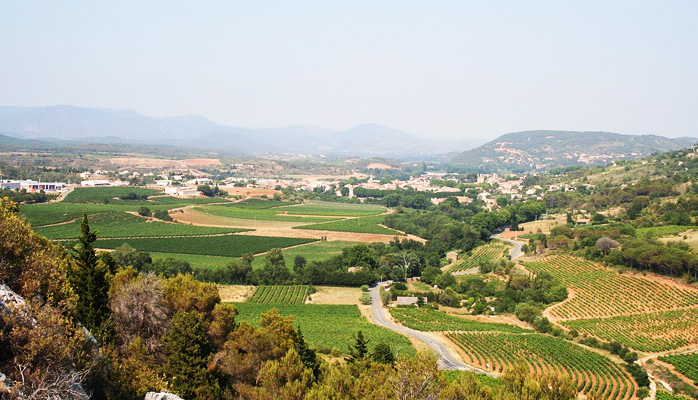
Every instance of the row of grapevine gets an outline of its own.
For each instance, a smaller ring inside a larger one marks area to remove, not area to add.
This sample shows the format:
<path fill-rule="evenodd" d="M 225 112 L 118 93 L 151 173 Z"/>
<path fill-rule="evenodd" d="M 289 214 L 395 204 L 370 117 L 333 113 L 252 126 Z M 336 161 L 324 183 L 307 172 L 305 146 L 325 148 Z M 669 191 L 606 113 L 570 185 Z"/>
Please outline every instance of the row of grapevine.
<path fill-rule="evenodd" d="M 308 295 L 308 286 L 300 285 L 264 285 L 258 287 L 252 296 L 246 301 L 250 303 L 275 304 L 304 304 L 305 300 Z"/>
<path fill-rule="evenodd" d="M 464 350 L 466 362 L 485 370 L 502 373 L 523 362 L 533 374 L 540 375 L 546 373 L 563 374 L 568 375 L 579 391 L 586 394 L 594 393 L 604 399 L 619 400 L 632 399 L 636 389 L 634 381 L 622 368 L 605 357 L 559 338 L 538 334 L 519 334 L 471 332 L 467 333 L 446 333 L 447 337 Z"/>
<path fill-rule="evenodd" d="M 648 278 L 643 276 L 628 274 L 622 274 L 615 270 L 609 269 L 595 263 L 570 256 L 555 256 L 540 261 L 525 263 L 526 267 L 535 273 L 546 272 L 560 279 L 563 283 L 574 291 L 575 297 L 551 309 L 551 315 L 562 320 L 585 318 L 595 318 L 663 311 L 692 306 L 698 306 L 698 289 Z"/>
<path fill-rule="evenodd" d="M 617 341 L 633 349 L 646 352 L 657 352 L 670 350 L 698 343 L 698 329 L 695 324 L 698 319 L 698 308 L 689 309 L 604 318 L 582 319 L 561 322 L 568 328 L 596 336 L 607 341 Z"/>
<path fill-rule="evenodd" d="M 698 353 L 694 353 L 692 354 L 686 354 L 674 355 L 659 357 L 659 360 L 665 362 L 672 364 L 676 369 L 680 373 L 691 379 L 698 383 Z"/>
<path fill-rule="evenodd" d="M 508 253 L 508 246 L 497 244 L 490 244 L 476 248 L 473 252 L 472 255 L 449 269 L 450 273 L 476 268 L 486 262 L 491 262 L 505 257 Z"/>
<path fill-rule="evenodd" d="M 469 319 L 448 315 L 443 312 L 427 308 L 404 307 L 390 308 L 391 315 L 402 324 L 413 329 L 424 331 L 493 331 L 515 333 L 524 333 L 530 331 L 514 325 L 481 322 Z"/>

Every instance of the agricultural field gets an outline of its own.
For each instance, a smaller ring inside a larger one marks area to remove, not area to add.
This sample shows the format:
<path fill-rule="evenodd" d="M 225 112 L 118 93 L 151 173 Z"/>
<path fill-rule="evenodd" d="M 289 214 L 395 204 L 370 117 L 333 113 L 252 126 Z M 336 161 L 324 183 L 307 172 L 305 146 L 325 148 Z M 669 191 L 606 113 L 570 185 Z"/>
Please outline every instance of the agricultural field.
<path fill-rule="evenodd" d="M 678 372 L 691 379 L 695 382 L 698 382 L 698 353 L 691 354 L 684 354 L 665 356 L 657 358 L 661 361 L 671 364 L 675 367 Z"/>
<path fill-rule="evenodd" d="M 556 319 L 563 320 L 586 318 L 595 318 L 673 310 L 679 308 L 698 306 L 698 289 L 671 283 L 666 279 L 651 278 L 636 274 L 622 273 L 602 266 L 595 263 L 570 256 L 555 256 L 538 261 L 525 263 L 526 267 L 534 273 L 547 272 L 561 280 L 566 286 L 574 291 L 574 296 L 564 302 L 550 308 L 550 315 Z"/>
<path fill-rule="evenodd" d="M 698 308 L 670 311 L 604 318 L 583 319 L 570 321 L 562 321 L 563 325 L 571 329 L 590 334 L 609 341 L 617 341 L 636 350 L 647 352 L 657 352 L 670 350 L 693 344 L 698 344 L 698 330 L 696 321 L 698 321 Z"/>
<path fill-rule="evenodd" d="M 154 261 L 158 259 L 173 258 L 179 260 L 188 262 L 195 273 L 203 270 L 217 270 L 226 268 L 229 263 L 235 258 L 233 257 L 216 256 L 193 254 L 149 252 L 152 259 Z"/>
<path fill-rule="evenodd" d="M 312 304 L 298 305 L 258 304 L 246 302 L 247 303 L 233 303 L 239 312 L 235 322 L 246 321 L 254 325 L 258 324 L 261 314 L 275 308 L 283 315 L 295 315 L 294 325 L 301 327 L 303 333 L 310 345 L 325 353 L 334 348 L 338 349 L 341 353 L 348 354 L 349 345 L 354 343 L 353 336 L 360 330 L 370 341 L 368 345 L 371 352 L 375 345 L 383 341 L 390 345 L 394 353 L 412 355 L 416 354 L 416 350 L 410 343 L 408 338 L 397 333 L 370 323 L 362 316 L 357 306 L 353 305 L 316 305 Z"/>
<path fill-rule="evenodd" d="M 658 390 L 656 396 L 656 400 L 690 400 L 691 398 L 689 397 L 677 395 L 667 392 L 663 390 Z"/>
<path fill-rule="evenodd" d="M 285 261 L 289 268 L 293 265 L 295 256 L 301 256 L 305 258 L 308 264 L 314 261 L 322 261 L 341 254 L 344 248 L 354 246 L 360 242 L 332 241 L 317 241 L 317 242 L 303 246 L 281 250 Z M 260 268 L 264 265 L 265 255 L 255 257 L 252 263 L 253 270 Z"/>
<path fill-rule="evenodd" d="M 508 250 L 512 247 L 497 242 L 478 247 L 472 251 L 472 255 L 452 266 L 448 271 L 451 273 L 468 270 L 479 267 L 481 265 L 486 262 L 493 262 L 505 258 L 508 254 Z"/>
<path fill-rule="evenodd" d="M 568 374 L 579 391 L 586 394 L 593 393 L 599 394 L 599 398 L 617 400 L 633 398 L 636 386 L 632 378 L 618 365 L 601 355 L 561 339 L 546 335 L 536 334 L 519 334 L 471 332 L 469 333 L 449 333 L 445 335 L 464 351 L 463 355 L 466 362 L 488 371 L 503 372 L 512 368 L 518 363 L 524 363 L 533 374 L 541 374 L 547 372 Z"/>
<path fill-rule="evenodd" d="M 309 287 L 304 285 L 263 285 L 258 287 L 252 296 L 246 300 L 249 303 L 264 304 L 304 304 L 306 299 L 309 294 Z"/>
<path fill-rule="evenodd" d="M 73 203 L 65 202 L 24 205 L 20 207 L 20 214 L 24 215 L 33 227 L 37 227 L 47 225 L 67 222 L 82 218 L 83 212 L 89 215 L 105 212 L 124 212 L 128 211 L 135 212 L 142 206 L 148 207 L 152 212 L 171 209 L 190 205 L 226 201 L 221 199 L 199 198 L 185 199 L 163 196 L 144 201 L 126 200 L 107 204 L 99 203 Z"/>
<path fill-rule="evenodd" d="M 221 236 L 201 236 L 166 238 L 137 238 L 115 239 L 98 239 L 95 243 L 95 248 L 102 249 L 114 249 L 125 243 L 140 251 L 159 253 L 182 254 L 193 254 L 226 257 L 239 257 L 247 253 L 255 254 L 265 252 L 273 248 L 282 248 L 304 244 L 316 241 L 312 239 L 253 236 L 228 235 Z M 65 243 L 69 246 L 73 243 Z"/>
<path fill-rule="evenodd" d="M 513 325 L 494 323 L 486 323 L 448 315 L 441 311 L 434 310 L 427 308 L 405 307 L 390 308 L 391 315 L 402 324 L 413 329 L 423 331 L 490 331 L 514 333 L 524 333 L 529 331 Z"/>
<path fill-rule="evenodd" d="M 386 212 L 386 208 L 380 205 L 364 204 L 341 203 L 337 203 L 313 201 L 309 203 L 282 207 L 277 210 L 290 214 L 307 215 L 317 215 L 334 216 L 355 217 L 377 215 Z"/>
<path fill-rule="evenodd" d="M 139 201 L 137 200 L 122 200 L 118 197 L 134 194 L 138 196 L 151 196 L 162 195 L 163 191 L 138 187 L 78 187 L 68 194 L 63 201 L 67 203 L 99 203 L 104 204 L 113 202 L 118 203 Z"/>
<path fill-rule="evenodd" d="M 350 204 L 322 202 L 313 202 L 302 204 L 270 200 L 247 200 L 243 202 L 200 207 L 195 210 L 219 217 L 231 219 L 250 219 L 262 221 L 273 221 L 296 222 L 307 224 L 313 224 L 325 222 L 342 220 L 348 218 L 376 215 L 385 212 L 386 208 L 376 205 Z"/>
<path fill-rule="evenodd" d="M 148 220 L 144 217 L 122 212 L 109 211 L 90 215 L 89 219 L 90 229 L 98 231 L 98 236 L 103 238 L 120 237 L 151 237 L 174 236 L 190 236 L 241 232 L 245 229 L 202 227 Z M 35 228 L 36 232 L 50 239 L 69 239 L 76 238 L 80 233 L 81 218 L 69 223 Z"/>
<path fill-rule="evenodd" d="M 365 233 L 377 234 L 396 235 L 403 235 L 400 232 L 380 225 L 384 219 L 384 215 L 378 215 L 376 216 L 370 216 L 347 219 L 336 221 L 296 227 L 296 229 L 301 229 L 320 230 L 346 232 Z"/>
<path fill-rule="evenodd" d="M 311 224 L 321 222 L 333 221 L 341 218 L 339 217 L 296 216 L 291 215 L 289 216 L 284 215 L 286 208 L 244 208 L 236 207 L 234 203 L 229 205 L 214 205 L 202 207 L 196 207 L 195 210 L 218 217 L 233 219 L 241 219 L 265 221 L 276 221 L 295 222 Z"/>

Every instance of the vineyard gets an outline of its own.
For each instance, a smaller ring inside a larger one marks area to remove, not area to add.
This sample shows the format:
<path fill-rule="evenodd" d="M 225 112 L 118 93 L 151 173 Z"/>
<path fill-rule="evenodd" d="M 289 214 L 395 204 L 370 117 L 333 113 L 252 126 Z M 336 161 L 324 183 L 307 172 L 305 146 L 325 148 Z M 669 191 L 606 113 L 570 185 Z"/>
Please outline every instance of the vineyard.
<path fill-rule="evenodd" d="M 289 208 L 248 208 L 236 207 L 236 204 L 228 205 L 213 205 L 201 207 L 197 207 L 196 210 L 218 217 L 236 219 L 243 219 L 265 221 L 277 221 L 313 223 L 319 222 L 334 221 L 341 217 L 293 216 L 287 216 L 282 214 Z"/>
<path fill-rule="evenodd" d="M 402 324 L 413 329 L 423 331 L 492 331 L 514 333 L 524 333 L 529 331 L 513 325 L 494 323 L 486 323 L 448 315 L 443 312 L 427 308 L 406 307 L 390 308 L 391 315 Z"/>
<path fill-rule="evenodd" d="M 550 309 L 550 316 L 563 320 L 606 317 L 664 311 L 691 306 L 698 306 L 698 290 L 691 287 L 676 285 L 638 275 L 622 274 L 615 270 L 608 269 L 592 262 L 569 256 L 554 256 L 541 261 L 525 263 L 526 267 L 535 273 L 546 272 L 558 278 L 575 293 L 572 298 Z"/>
<path fill-rule="evenodd" d="M 308 286 L 300 285 L 276 285 L 270 286 L 264 285 L 258 287 L 252 296 L 247 301 L 248 303 L 267 304 L 304 304 L 309 291 Z"/>
<path fill-rule="evenodd" d="M 184 199 L 164 196 L 145 201 L 137 201 L 127 200 L 110 202 L 109 204 L 97 203 L 69 203 L 64 201 L 59 203 L 51 203 L 24 205 L 20 208 L 20 213 L 24 215 L 34 227 L 71 221 L 82 217 L 84 211 L 89 215 L 106 212 L 124 212 L 129 211 L 136 212 L 140 207 L 144 205 L 149 208 L 152 212 L 186 206 L 187 205 L 209 203 L 213 201 L 223 201 L 219 199 L 201 198 Z"/>
<path fill-rule="evenodd" d="M 239 232 L 245 229 L 203 227 L 155 221 L 149 221 L 142 217 L 126 213 L 110 211 L 91 215 L 89 221 L 91 229 L 98 231 L 100 237 L 106 238 L 111 237 L 142 237 L 165 236 L 190 236 Z M 79 219 L 71 223 L 35 228 L 36 232 L 50 239 L 61 239 L 76 238 L 80 233 L 81 220 Z"/>
<path fill-rule="evenodd" d="M 692 354 L 687 354 L 675 355 L 659 357 L 659 360 L 673 365 L 678 372 L 693 380 L 694 382 L 698 382 L 698 353 L 694 353 Z"/>
<path fill-rule="evenodd" d="M 308 215 L 317 215 L 354 217 L 375 215 L 380 214 L 386 211 L 385 207 L 379 205 L 363 204 L 340 203 L 322 202 L 312 202 L 307 204 L 281 207 L 274 209 L 280 212 L 288 212 L 289 214 Z"/>
<path fill-rule="evenodd" d="M 586 319 L 562 322 L 566 327 L 590 334 L 609 341 L 617 341 L 639 351 L 656 352 L 669 350 L 692 344 L 698 344 L 698 330 L 695 325 L 698 320 L 698 308 L 689 309 L 605 318 Z"/>
<path fill-rule="evenodd" d="M 129 200 L 120 200 L 119 197 L 126 196 L 133 194 L 140 196 L 148 196 L 161 195 L 162 191 L 137 187 L 98 187 L 82 188 L 78 187 L 68 194 L 64 200 L 67 203 L 92 203 L 119 202 L 125 202 Z M 130 200 L 132 202 L 135 200 Z"/>
<path fill-rule="evenodd" d="M 447 337 L 464 350 L 464 360 L 468 363 L 482 369 L 501 373 L 512 368 L 518 363 L 524 363 L 533 374 L 540 374 L 548 372 L 567 374 L 580 392 L 598 394 L 599 398 L 617 400 L 633 398 L 636 388 L 632 379 L 622 368 L 605 357 L 564 340 L 545 335 L 535 334 L 479 333 L 446 333 Z"/>
<path fill-rule="evenodd" d="M 319 350 L 327 352 L 334 348 L 345 354 L 349 352 L 349 345 L 354 343 L 353 336 L 360 330 L 369 341 L 368 347 L 370 351 L 380 342 L 388 343 L 397 355 L 413 355 L 417 352 L 407 337 L 368 322 L 361 314 L 357 306 L 353 305 L 320 305 L 306 304 L 302 305 L 260 304 L 247 302 L 234 304 L 239 313 L 236 317 L 236 321 L 247 321 L 253 324 L 258 324 L 261 314 L 275 308 L 283 315 L 295 315 L 294 326 L 300 326 L 305 337 L 309 344 Z"/>
<path fill-rule="evenodd" d="M 366 233 L 376 234 L 399 235 L 403 235 L 399 232 L 394 230 L 380 225 L 383 221 L 384 217 L 383 215 L 378 215 L 376 216 L 371 216 L 361 217 L 332 222 L 301 226 L 295 228 L 298 229 L 325 230 L 330 231 Z"/>
<path fill-rule="evenodd" d="M 509 246 L 497 243 L 493 243 L 478 247 L 473 252 L 471 256 L 449 269 L 450 273 L 468 270 L 479 267 L 481 265 L 486 262 L 491 262 L 505 257 L 508 253 Z"/>
<path fill-rule="evenodd" d="M 672 394 L 668 392 L 662 390 L 658 390 L 656 396 L 656 400 L 690 400 L 690 398 L 688 397 L 680 396 Z"/>
<path fill-rule="evenodd" d="M 239 257 L 247 253 L 255 254 L 267 251 L 273 248 L 281 248 L 309 243 L 316 240 L 312 239 L 231 235 L 204 237 L 203 236 L 160 238 L 99 239 L 95 242 L 95 248 L 104 249 L 114 249 L 125 243 L 140 251 L 181 254 L 195 254 L 228 257 Z M 73 243 L 65 243 L 69 246 Z"/>

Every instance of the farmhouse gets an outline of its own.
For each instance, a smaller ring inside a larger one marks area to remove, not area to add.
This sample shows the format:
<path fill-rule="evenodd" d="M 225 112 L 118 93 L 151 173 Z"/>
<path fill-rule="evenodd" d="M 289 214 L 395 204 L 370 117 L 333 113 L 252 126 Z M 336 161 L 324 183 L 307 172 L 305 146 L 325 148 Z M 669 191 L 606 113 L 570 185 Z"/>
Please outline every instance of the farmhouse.
<path fill-rule="evenodd" d="M 451 262 L 454 262 L 459 260 L 459 254 L 456 252 L 455 251 L 451 251 L 446 254 L 446 259 Z"/>

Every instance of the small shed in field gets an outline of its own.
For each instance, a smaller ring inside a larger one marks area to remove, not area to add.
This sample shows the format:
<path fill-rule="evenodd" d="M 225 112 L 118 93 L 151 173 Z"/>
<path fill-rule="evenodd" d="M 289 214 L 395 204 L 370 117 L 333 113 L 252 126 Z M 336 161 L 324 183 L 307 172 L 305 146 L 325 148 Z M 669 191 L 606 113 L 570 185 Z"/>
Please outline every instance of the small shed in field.
<path fill-rule="evenodd" d="M 457 252 L 453 251 L 446 253 L 446 257 L 449 262 L 455 262 L 459 260 L 459 255 Z"/>

